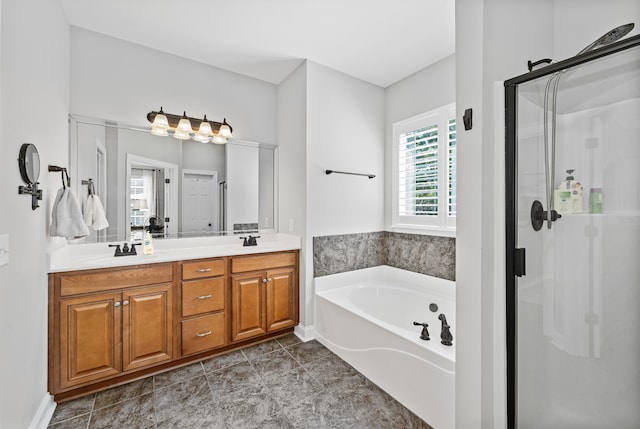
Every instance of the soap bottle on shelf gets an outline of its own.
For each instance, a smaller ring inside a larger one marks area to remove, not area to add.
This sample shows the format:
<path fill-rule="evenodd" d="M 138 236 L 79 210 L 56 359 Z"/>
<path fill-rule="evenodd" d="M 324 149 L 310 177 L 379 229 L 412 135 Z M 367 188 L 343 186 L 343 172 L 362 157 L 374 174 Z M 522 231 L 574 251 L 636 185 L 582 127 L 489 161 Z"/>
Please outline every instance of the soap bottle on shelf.
<path fill-rule="evenodd" d="M 566 170 L 568 175 L 564 181 L 562 181 L 554 192 L 554 206 L 556 211 L 561 214 L 578 214 L 583 212 L 583 188 L 581 184 L 575 180 L 572 174 L 575 170 L 571 169 Z"/>
<path fill-rule="evenodd" d="M 149 231 L 146 231 L 144 236 L 143 243 L 143 253 L 146 255 L 152 255 L 154 252 L 153 244 L 153 240 Z"/>
<path fill-rule="evenodd" d="M 602 213 L 602 207 L 603 199 L 602 188 L 590 188 L 589 201 L 589 208 L 590 213 L 598 214 Z"/>
<path fill-rule="evenodd" d="M 562 181 L 554 192 L 554 206 L 556 211 L 561 214 L 572 214 L 572 206 L 571 201 L 572 197 L 571 190 L 571 182 L 574 178 L 570 175 L 574 170 L 567 170 L 568 175 L 565 181 Z"/>

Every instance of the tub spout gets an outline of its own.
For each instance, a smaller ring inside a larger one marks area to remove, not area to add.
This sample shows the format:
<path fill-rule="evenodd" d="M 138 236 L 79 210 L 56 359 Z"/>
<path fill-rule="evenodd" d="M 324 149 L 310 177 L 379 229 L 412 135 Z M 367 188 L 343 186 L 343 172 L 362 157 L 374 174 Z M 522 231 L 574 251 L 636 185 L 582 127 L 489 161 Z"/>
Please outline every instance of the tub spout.
<path fill-rule="evenodd" d="M 428 323 L 424 323 L 414 322 L 412 323 L 416 326 L 423 326 L 423 328 L 420 337 L 423 340 L 430 340 L 430 338 L 428 330 Z"/>
<path fill-rule="evenodd" d="M 440 314 L 438 318 L 442 323 L 441 334 L 441 343 L 446 346 L 451 346 L 452 344 L 453 337 L 450 331 L 450 327 L 448 323 L 444 314 Z"/>

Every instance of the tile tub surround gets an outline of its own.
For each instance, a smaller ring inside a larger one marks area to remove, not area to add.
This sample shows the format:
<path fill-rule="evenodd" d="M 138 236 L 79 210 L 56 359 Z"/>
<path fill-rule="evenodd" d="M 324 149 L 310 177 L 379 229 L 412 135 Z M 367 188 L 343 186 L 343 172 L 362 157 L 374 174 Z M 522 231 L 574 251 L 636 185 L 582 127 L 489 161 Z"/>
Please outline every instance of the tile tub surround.
<path fill-rule="evenodd" d="M 343 428 L 431 428 L 429 426 L 339 358 L 315 341 L 301 343 L 293 334 L 282 337 L 171 371 L 150 377 L 58 405 L 50 424 L 50 429 L 78 428 L 84 429 L 122 427 L 133 428 L 310 428 L 334 429 Z"/>
<path fill-rule="evenodd" d="M 318 277 L 382 265 L 386 265 L 436 277 L 455 281 L 455 238 L 381 231 L 377 232 L 315 237 L 313 239 L 314 267 L 314 277 Z"/>

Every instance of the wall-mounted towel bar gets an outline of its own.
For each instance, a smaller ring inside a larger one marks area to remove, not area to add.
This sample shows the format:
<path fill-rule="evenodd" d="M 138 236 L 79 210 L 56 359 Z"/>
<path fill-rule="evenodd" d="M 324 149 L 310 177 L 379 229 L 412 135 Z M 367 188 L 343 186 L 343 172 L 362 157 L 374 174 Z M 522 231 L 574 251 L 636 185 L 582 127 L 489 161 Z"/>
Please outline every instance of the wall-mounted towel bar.
<path fill-rule="evenodd" d="M 370 179 L 375 178 L 375 175 L 373 174 L 362 173 L 344 172 L 342 171 L 330 170 L 329 169 L 324 172 L 328 175 L 333 173 L 340 174 L 355 175 L 360 176 L 364 176 L 369 178 Z"/>

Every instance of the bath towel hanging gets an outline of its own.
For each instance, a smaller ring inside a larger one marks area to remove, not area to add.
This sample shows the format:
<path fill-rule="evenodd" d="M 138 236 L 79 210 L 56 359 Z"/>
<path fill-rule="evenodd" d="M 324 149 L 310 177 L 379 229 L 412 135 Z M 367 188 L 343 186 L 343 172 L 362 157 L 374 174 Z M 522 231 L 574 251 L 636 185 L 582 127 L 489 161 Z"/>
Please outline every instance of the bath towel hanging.
<path fill-rule="evenodd" d="M 85 207 L 84 217 L 84 221 L 87 226 L 97 231 L 107 228 L 109 224 L 106 218 L 104 207 L 99 197 L 94 193 L 88 195 Z"/>
<path fill-rule="evenodd" d="M 58 192 L 54 201 L 52 211 L 52 218 L 50 228 L 50 235 L 64 237 L 68 239 L 73 239 L 88 236 L 89 231 L 83 219 L 78 202 L 70 186 L 70 179 L 65 169 L 62 169 L 62 187 Z M 66 184 L 65 181 L 65 174 L 66 176 Z"/>

